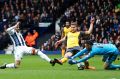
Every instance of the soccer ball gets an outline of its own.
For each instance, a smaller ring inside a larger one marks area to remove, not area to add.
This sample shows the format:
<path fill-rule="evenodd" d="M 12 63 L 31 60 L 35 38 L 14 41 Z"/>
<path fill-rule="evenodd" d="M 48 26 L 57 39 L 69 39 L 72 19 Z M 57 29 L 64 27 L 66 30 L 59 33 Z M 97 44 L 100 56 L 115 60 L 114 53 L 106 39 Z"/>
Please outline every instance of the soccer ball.
<path fill-rule="evenodd" d="M 78 70 L 84 70 L 85 66 L 83 62 L 81 63 L 77 63 Z"/>

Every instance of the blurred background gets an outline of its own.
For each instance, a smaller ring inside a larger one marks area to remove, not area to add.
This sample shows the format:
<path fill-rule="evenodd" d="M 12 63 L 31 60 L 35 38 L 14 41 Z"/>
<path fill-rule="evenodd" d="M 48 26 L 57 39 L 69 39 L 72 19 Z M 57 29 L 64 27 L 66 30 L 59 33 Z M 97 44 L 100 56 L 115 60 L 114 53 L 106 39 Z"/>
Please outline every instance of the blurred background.
<path fill-rule="evenodd" d="M 94 42 L 105 43 L 111 43 L 116 44 L 120 42 L 120 0 L 0 0 L 0 54 L 5 53 L 9 54 L 12 53 L 12 49 L 13 47 L 9 37 L 7 33 L 5 32 L 6 28 L 11 26 L 12 24 L 13 23 L 19 21 L 21 22 L 20 28 L 23 35 L 28 46 L 31 46 L 41 50 L 42 51 L 47 51 L 47 53 L 52 54 L 52 53 L 59 54 L 61 49 L 60 50 L 61 45 L 57 48 L 56 49 L 54 45 L 57 40 L 61 39 L 61 33 L 62 29 L 66 26 L 66 22 L 69 22 L 74 19 L 75 20 L 78 22 L 78 30 L 83 31 L 88 30 L 88 29 L 90 25 L 90 20 L 91 16 L 96 18 L 95 19 L 94 30 L 90 36 L 82 37 L 80 43 L 81 46 L 84 42 L 84 40 L 89 39 L 93 40 Z M 30 43 L 30 40 L 31 42 L 33 34 L 35 37 L 34 42 Z"/>

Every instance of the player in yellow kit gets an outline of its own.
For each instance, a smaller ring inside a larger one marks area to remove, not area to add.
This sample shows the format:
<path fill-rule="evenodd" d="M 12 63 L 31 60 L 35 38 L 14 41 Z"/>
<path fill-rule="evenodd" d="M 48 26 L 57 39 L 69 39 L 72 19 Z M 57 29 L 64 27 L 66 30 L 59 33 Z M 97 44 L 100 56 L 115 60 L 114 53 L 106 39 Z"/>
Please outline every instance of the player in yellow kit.
<path fill-rule="evenodd" d="M 66 40 L 67 38 L 67 48 L 65 56 L 61 59 L 59 60 L 57 59 L 53 60 L 57 63 L 61 64 L 61 65 L 67 61 L 69 57 L 71 57 L 73 54 L 78 52 L 79 51 L 80 51 L 79 41 L 81 35 L 82 36 L 86 35 L 91 34 L 92 30 L 93 30 L 94 22 L 94 18 L 91 18 L 91 20 L 90 27 L 88 31 L 77 31 L 78 26 L 77 28 L 77 22 L 75 21 L 76 22 L 71 22 L 71 26 L 70 27 L 71 31 L 69 32 L 68 33 L 65 37 L 58 41 L 57 41 L 55 45 L 57 45 Z M 88 69 L 89 68 L 89 64 L 86 60 L 87 64 L 86 62 L 86 68 Z M 93 66 L 92 69 L 95 69 Z"/>
<path fill-rule="evenodd" d="M 65 37 L 66 36 L 69 31 L 70 33 L 70 25 L 69 21 L 66 21 L 65 27 L 62 29 L 62 34 L 61 39 Z M 61 49 L 62 57 L 64 57 L 66 49 L 66 42 L 65 40 L 62 44 Z"/>

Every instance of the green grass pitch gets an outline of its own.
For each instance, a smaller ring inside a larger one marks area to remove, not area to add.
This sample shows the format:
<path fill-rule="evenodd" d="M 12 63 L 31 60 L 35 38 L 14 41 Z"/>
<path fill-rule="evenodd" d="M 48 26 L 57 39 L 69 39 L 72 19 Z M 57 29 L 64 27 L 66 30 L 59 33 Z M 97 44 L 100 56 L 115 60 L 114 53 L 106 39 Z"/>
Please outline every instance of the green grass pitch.
<path fill-rule="evenodd" d="M 96 67 L 96 70 L 77 70 L 77 66 L 76 65 L 72 65 L 72 66 L 67 63 L 66 63 L 63 65 L 62 66 L 57 64 L 53 67 L 48 63 L 40 58 L 38 57 L 40 56 L 23 56 L 22 63 L 21 62 L 21 67 L 17 69 L 0 69 L 0 79 L 120 79 L 120 70 L 104 70 L 103 67 L 103 62 L 101 60 L 102 57 L 100 56 L 96 56 L 93 58 L 92 58 L 89 60 L 90 64 L 91 65 Z M 0 64 L 2 64 L 6 62 L 6 63 L 10 63 L 14 61 L 13 55 L 0 55 Z M 54 58 L 60 58 L 60 55 L 48 55 L 49 57 L 53 59 Z M 116 60 L 115 64 L 120 64 L 120 61 Z"/>

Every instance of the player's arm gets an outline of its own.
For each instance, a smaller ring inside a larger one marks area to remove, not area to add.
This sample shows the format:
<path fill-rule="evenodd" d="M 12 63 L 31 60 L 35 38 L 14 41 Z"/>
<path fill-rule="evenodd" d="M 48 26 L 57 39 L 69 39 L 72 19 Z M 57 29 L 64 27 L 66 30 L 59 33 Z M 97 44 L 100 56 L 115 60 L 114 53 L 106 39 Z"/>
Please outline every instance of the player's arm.
<path fill-rule="evenodd" d="M 93 55 L 90 51 L 90 53 L 79 60 L 76 61 L 76 63 L 84 62 L 94 56 L 94 53 Z"/>
<path fill-rule="evenodd" d="M 66 36 L 65 36 L 54 44 L 56 45 L 54 46 L 57 46 L 61 43 L 66 40 Z"/>
<path fill-rule="evenodd" d="M 72 65 L 75 64 L 82 62 L 84 62 L 94 56 L 94 53 L 90 52 L 89 54 L 78 60 L 77 61 L 72 59 L 71 60 L 70 59 L 68 63 Z"/>
<path fill-rule="evenodd" d="M 6 32 L 9 32 L 17 27 L 18 27 L 20 22 L 17 22 L 15 25 L 7 29 Z"/>
<path fill-rule="evenodd" d="M 72 58 L 73 59 L 77 57 L 81 56 L 88 52 L 89 51 L 85 48 L 79 52 L 70 58 Z"/>
<path fill-rule="evenodd" d="M 87 34 L 91 34 L 93 30 L 95 19 L 93 18 L 92 17 L 90 23 L 91 21 L 90 26 L 90 27 L 88 31 L 85 31 L 82 33 Z"/>
<path fill-rule="evenodd" d="M 64 28 L 62 28 L 61 33 L 61 39 L 64 38 L 65 34 L 64 32 Z"/>

